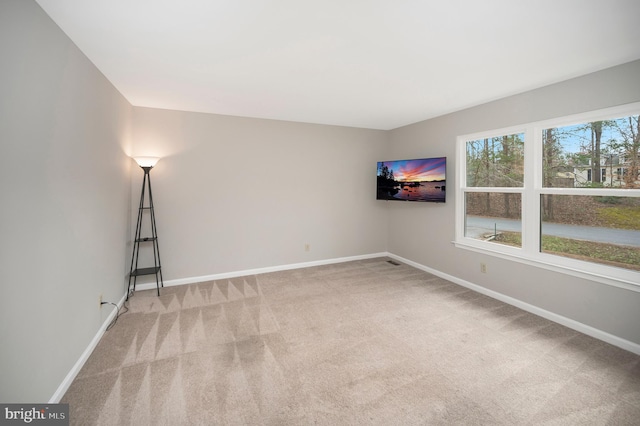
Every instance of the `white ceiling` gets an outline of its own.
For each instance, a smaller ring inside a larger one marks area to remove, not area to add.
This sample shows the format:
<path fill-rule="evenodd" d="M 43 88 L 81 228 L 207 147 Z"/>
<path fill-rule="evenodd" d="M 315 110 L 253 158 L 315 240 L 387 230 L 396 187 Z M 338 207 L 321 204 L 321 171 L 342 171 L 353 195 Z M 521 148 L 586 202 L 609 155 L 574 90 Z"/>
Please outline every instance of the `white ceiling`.
<path fill-rule="evenodd" d="M 640 0 L 630 0 L 320 0 L 36 0 L 46 12 L 133 105 L 180 110 L 379 129 L 391 129 L 640 58 Z"/>

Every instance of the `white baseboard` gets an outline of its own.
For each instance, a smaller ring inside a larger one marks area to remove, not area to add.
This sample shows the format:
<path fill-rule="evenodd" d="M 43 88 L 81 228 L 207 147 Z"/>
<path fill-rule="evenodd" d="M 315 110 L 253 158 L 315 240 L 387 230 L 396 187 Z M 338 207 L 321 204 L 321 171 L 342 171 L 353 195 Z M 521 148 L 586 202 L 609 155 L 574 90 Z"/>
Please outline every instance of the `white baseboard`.
<path fill-rule="evenodd" d="M 208 281 L 226 279 L 244 276 L 283 271 L 288 270 L 346 262 L 388 256 L 387 252 L 337 258 L 314 261 L 269 267 L 229 272 L 203 276 L 191 277 L 164 281 L 164 286 L 166 287 L 189 284 L 204 282 Z M 156 288 L 156 282 L 150 282 L 152 283 L 136 284 L 136 290 L 147 290 Z"/>
<path fill-rule="evenodd" d="M 640 356 L 640 344 L 635 343 L 563 316 L 505 295 L 470 282 L 420 264 L 393 254 L 387 253 L 389 257 L 447 280 L 482 294 L 509 304 L 577 331 L 608 343 L 636 354 Z"/>
<path fill-rule="evenodd" d="M 231 272 L 165 281 L 164 286 L 173 286 L 266 273 L 361 260 L 382 257 L 389 257 L 467 288 L 560 324 L 633 353 L 640 355 L 640 345 L 579 322 L 505 295 L 407 259 L 387 252 L 322 260 Z M 98 332 L 65 378 L 49 401 L 49 403 L 58 403 L 69 387 L 97 345 L 117 311 L 113 311 L 107 318 Z M 144 290 L 157 288 L 155 283 L 137 284 L 137 290 Z M 125 301 L 126 293 L 117 305 L 119 309 Z"/>
<path fill-rule="evenodd" d="M 273 272 L 339 263 L 351 261 L 368 259 L 386 256 L 389 254 L 384 252 L 364 255 L 345 257 L 269 267 L 223 273 L 210 275 L 165 281 L 163 286 L 174 286 L 223 279 Z M 107 318 L 103 324 L 80 357 L 69 372 L 50 399 L 48 403 L 58 403 L 64 395 L 90 356 L 118 311 L 114 310 Z M 141 290 L 156 289 L 156 283 L 147 283 L 143 284 L 138 284 L 136 289 Z M 122 306 L 126 298 L 126 292 L 117 305 L 119 310 Z"/>
<path fill-rule="evenodd" d="M 113 310 L 107 317 L 94 337 L 69 372 L 48 402 L 52 404 L 59 402 L 69 388 L 71 384 L 84 365 L 99 342 L 111 322 L 125 301 L 126 293 L 117 304 L 118 309 Z M 114 305 L 109 305 L 105 304 L 105 306 L 112 306 Z"/>

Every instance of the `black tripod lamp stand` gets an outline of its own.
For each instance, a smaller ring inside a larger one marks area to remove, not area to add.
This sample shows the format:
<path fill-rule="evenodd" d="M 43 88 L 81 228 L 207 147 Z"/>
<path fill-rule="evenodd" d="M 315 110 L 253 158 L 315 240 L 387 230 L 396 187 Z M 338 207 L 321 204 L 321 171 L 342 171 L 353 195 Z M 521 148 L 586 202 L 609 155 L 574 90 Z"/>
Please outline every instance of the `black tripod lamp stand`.
<path fill-rule="evenodd" d="M 137 219 L 136 232 L 135 232 L 128 287 L 127 294 L 127 301 L 131 294 L 135 291 L 137 277 L 144 275 L 155 275 L 158 297 L 160 294 L 160 287 L 163 287 L 163 282 L 157 232 L 150 178 L 150 171 L 160 159 L 156 157 L 135 157 L 136 162 L 143 169 L 144 173 Z M 153 266 L 139 267 L 139 258 L 141 246 L 144 246 L 143 251 L 153 249 Z M 145 218 L 148 224 L 145 228 L 145 235 L 142 234 L 143 222 Z M 148 199 L 145 206 L 145 191 Z"/>

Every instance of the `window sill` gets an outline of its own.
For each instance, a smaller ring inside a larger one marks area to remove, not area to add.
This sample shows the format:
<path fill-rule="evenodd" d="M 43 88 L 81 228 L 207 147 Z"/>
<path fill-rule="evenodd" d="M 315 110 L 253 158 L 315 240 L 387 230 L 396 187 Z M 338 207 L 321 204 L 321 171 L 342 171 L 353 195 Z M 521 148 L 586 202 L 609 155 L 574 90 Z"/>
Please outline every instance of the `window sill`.
<path fill-rule="evenodd" d="M 636 292 L 640 292 L 640 273 L 611 267 L 604 265 L 597 265 L 598 269 L 604 269 L 603 273 L 585 270 L 580 268 L 580 264 L 584 263 L 586 268 L 593 268 L 595 264 L 588 262 L 575 261 L 552 255 L 541 254 L 537 257 L 527 256 L 519 252 L 519 249 L 505 246 L 500 246 L 501 249 L 492 249 L 484 246 L 485 243 L 480 242 L 476 243 L 474 239 L 472 242 L 456 241 L 452 242 L 455 247 L 497 257 L 508 260 L 517 262 L 568 275 Z M 606 273 L 608 271 L 615 271 L 616 277 Z"/>

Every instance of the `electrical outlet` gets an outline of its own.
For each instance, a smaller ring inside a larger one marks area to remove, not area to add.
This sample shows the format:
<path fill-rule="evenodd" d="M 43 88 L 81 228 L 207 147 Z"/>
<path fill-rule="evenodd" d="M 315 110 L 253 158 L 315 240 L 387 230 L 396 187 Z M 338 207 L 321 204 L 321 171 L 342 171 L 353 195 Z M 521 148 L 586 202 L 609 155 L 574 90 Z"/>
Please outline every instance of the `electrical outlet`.
<path fill-rule="evenodd" d="M 487 273 L 487 265 L 484 263 L 480 263 L 480 269 L 481 273 Z"/>
<path fill-rule="evenodd" d="M 102 306 L 103 296 L 101 293 L 99 296 L 99 306 Z"/>
<path fill-rule="evenodd" d="M 304 247 L 306 252 L 309 252 L 310 250 L 310 244 L 306 243 Z"/>

